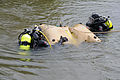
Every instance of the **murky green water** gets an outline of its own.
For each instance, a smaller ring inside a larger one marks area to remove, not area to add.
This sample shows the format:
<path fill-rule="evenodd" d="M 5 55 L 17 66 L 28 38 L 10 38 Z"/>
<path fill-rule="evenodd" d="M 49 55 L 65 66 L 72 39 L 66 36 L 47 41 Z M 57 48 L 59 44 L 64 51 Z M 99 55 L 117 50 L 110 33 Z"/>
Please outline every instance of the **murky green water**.
<path fill-rule="evenodd" d="M 120 30 L 120 1 L 118 0 L 0 0 L 0 80 L 120 80 L 120 33 L 110 33 L 102 37 L 102 42 L 100 43 L 82 43 L 79 47 L 71 46 L 72 45 L 56 46 L 52 51 L 50 48 L 40 49 L 39 50 L 23 51 L 19 50 L 17 42 L 17 36 L 22 32 L 24 28 L 31 28 L 36 24 L 44 23 L 47 24 L 54 25 L 58 25 L 60 21 L 61 21 L 63 25 L 73 26 L 74 25 L 82 22 L 84 25 L 87 21 L 89 16 L 94 12 L 98 13 L 105 16 L 111 16 L 111 19 L 113 23 L 115 30 Z M 25 55 L 20 55 L 20 53 L 27 54 Z"/>

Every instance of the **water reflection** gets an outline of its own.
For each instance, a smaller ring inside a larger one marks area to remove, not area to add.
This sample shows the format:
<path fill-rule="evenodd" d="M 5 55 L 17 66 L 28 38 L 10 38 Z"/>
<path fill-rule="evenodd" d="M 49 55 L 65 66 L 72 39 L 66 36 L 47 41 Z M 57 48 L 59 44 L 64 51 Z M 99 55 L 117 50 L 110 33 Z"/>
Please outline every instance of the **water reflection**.
<path fill-rule="evenodd" d="M 45 62 L 41 60 L 40 62 L 39 60 L 37 64 L 35 60 L 34 62 L 34 59 L 31 58 L 29 53 L 27 52 L 20 52 L 23 54 L 19 54 L 22 56 L 20 57 L 17 53 L 16 57 L 14 54 L 14 57 L 10 56 L 12 57 L 8 56 L 10 57 L 6 56 L 0 56 L 0 68 L 3 69 L 1 68 L 6 68 L 12 70 L 12 72 L 16 72 L 24 74 L 35 75 L 39 75 L 34 72 L 29 69 L 48 69 L 48 67 L 44 66 L 45 65 L 41 65 Z M 10 74 L 9 73 L 8 71 L 6 75 L 5 73 L 4 75 L 5 72 L 6 74 L 6 71 L 0 71 L 0 74 L 6 76 L 8 76 L 7 74 Z"/>

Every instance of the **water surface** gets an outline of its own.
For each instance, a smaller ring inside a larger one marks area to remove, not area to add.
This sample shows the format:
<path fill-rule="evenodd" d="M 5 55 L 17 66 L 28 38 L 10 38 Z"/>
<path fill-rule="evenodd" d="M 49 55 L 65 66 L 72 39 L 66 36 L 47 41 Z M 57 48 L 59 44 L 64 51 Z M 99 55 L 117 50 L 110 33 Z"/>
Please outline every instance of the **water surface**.
<path fill-rule="evenodd" d="M 55 25 L 59 25 L 60 21 L 61 21 L 63 25 L 67 25 L 71 27 L 75 25 L 76 24 L 81 23 L 85 24 L 87 21 L 89 16 L 93 13 L 98 13 L 103 16 L 110 16 L 114 26 L 115 31 L 116 30 L 120 30 L 120 16 L 119 18 L 120 10 L 120 4 L 119 0 L 19 0 L 21 1 L 15 0 L 0 0 L 0 80 L 120 80 L 120 53 L 119 55 L 120 49 L 120 36 L 119 32 L 117 33 L 110 33 L 101 37 L 102 42 L 100 43 L 82 43 L 77 47 L 71 45 L 57 46 L 52 50 L 49 48 L 42 49 L 36 50 L 25 51 L 19 50 L 17 42 L 17 38 L 20 33 L 25 29 L 23 28 L 33 28 L 35 24 L 45 23 L 46 24 Z M 23 55 L 20 54 L 25 54 Z"/>

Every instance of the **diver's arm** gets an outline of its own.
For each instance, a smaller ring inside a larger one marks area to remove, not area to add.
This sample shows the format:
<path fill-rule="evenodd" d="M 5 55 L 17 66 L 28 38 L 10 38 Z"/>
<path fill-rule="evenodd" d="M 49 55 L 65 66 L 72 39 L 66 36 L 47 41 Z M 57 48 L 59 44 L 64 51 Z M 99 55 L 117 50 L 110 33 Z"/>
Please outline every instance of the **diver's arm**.
<path fill-rule="evenodd" d="M 67 37 L 63 37 L 61 36 L 59 41 L 58 44 L 61 45 L 65 42 L 69 41 L 68 40 L 68 38 Z"/>

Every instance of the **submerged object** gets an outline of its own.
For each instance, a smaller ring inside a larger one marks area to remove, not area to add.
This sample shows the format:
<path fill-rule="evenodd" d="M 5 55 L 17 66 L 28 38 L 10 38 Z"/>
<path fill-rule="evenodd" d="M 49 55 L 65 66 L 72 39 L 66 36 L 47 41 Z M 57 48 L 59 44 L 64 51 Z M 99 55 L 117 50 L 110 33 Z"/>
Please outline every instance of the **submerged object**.
<path fill-rule="evenodd" d="M 63 27 L 58 27 L 50 25 L 42 24 L 38 26 L 41 27 L 42 30 L 44 34 L 45 34 L 49 41 L 51 45 L 53 45 L 57 43 L 59 42 L 57 41 L 59 41 L 61 36 L 64 37 L 65 37 L 69 40 L 66 42 L 64 42 L 64 44 L 68 44 L 79 45 L 80 43 L 85 41 L 86 42 L 101 42 L 101 40 L 94 34 L 88 29 L 87 28 L 85 25 L 79 24 L 74 25 L 76 26 L 70 27 L 67 26 Z"/>
<path fill-rule="evenodd" d="M 86 25 L 80 24 L 76 24 L 76 25 L 70 28 L 70 31 L 73 36 L 74 37 L 79 41 L 92 42 L 100 42 L 102 41 L 85 26 Z"/>
<path fill-rule="evenodd" d="M 46 35 L 48 39 L 52 46 L 53 45 L 57 43 L 59 42 L 57 41 L 59 41 L 61 36 L 64 37 L 65 37 L 69 40 L 63 44 L 73 44 L 75 40 L 74 39 L 72 36 L 72 35 L 69 30 L 69 27 L 58 27 L 50 25 L 43 24 L 41 25 L 40 26 L 44 34 Z"/>

